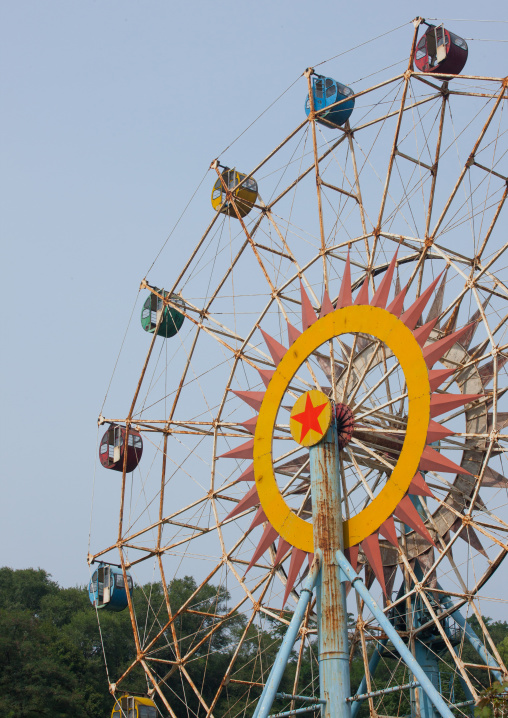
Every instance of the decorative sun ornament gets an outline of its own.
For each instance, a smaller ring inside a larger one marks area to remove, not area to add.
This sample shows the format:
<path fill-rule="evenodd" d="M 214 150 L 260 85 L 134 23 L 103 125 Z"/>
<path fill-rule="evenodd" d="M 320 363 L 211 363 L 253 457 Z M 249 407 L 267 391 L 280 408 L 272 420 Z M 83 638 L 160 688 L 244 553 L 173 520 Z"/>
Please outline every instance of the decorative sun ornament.
<path fill-rule="evenodd" d="M 274 363 L 274 370 L 258 369 L 267 391 L 233 391 L 259 414 L 242 424 L 254 438 L 221 456 L 225 458 L 252 458 L 253 462 L 237 480 L 256 482 L 229 514 L 227 520 L 258 506 L 250 530 L 264 523 L 264 531 L 247 570 L 252 567 L 278 537 L 275 566 L 292 550 L 284 600 L 285 604 L 307 555 L 310 561 L 314 550 L 312 524 L 288 504 L 276 481 L 272 446 L 280 408 L 290 410 L 289 430 L 294 441 L 302 447 L 309 447 L 321 441 L 333 419 L 341 452 L 348 452 L 354 442 L 361 446 L 360 438 L 371 435 L 376 437 L 376 455 L 385 466 L 386 479 L 376 495 L 369 489 L 370 497 L 358 511 L 344 520 L 344 546 L 350 562 L 356 568 L 360 548 L 386 595 L 379 536 L 398 548 L 398 538 L 394 517 L 435 546 L 434 540 L 411 496 L 435 498 L 424 478 L 426 471 L 471 475 L 431 445 L 456 433 L 433 420 L 438 416 L 478 399 L 482 394 L 453 394 L 437 390 L 447 380 L 453 381 L 454 369 L 431 369 L 474 325 L 470 324 L 439 339 L 430 338 L 438 318 L 418 327 L 421 315 L 440 279 L 441 275 L 404 312 L 403 305 L 409 286 L 405 286 L 386 307 L 397 259 L 396 253 L 369 303 L 368 277 L 352 302 L 350 259 L 348 255 L 340 292 L 334 308 L 326 289 L 318 318 L 301 282 L 302 333 L 288 323 L 289 349 L 260 329 Z M 405 428 L 394 433 L 389 427 L 379 433 L 361 421 L 369 412 L 357 415 L 358 409 L 353 400 L 355 392 L 338 400 L 332 385 L 328 396 L 320 390 L 305 391 L 294 401 L 295 392 L 292 383 L 300 368 L 326 344 L 347 334 L 380 342 L 398 363 L 405 383 L 406 416 L 398 422 Z M 294 403 L 289 408 L 282 405 L 291 395 Z"/>

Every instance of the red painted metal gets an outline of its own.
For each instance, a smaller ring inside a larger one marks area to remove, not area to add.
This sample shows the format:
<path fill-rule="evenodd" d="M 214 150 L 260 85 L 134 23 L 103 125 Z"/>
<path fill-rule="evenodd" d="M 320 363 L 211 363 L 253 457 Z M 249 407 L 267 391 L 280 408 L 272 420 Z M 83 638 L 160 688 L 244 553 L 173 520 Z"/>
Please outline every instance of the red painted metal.
<path fill-rule="evenodd" d="M 376 306 L 381 308 L 385 308 L 387 303 L 397 259 L 398 249 L 397 249 L 383 278 L 379 286 L 373 296 L 371 303 L 372 306 Z"/>
<path fill-rule="evenodd" d="M 369 300 L 368 287 L 369 278 L 366 277 L 362 285 L 354 302 L 354 305 L 365 305 L 369 304 Z"/>
<path fill-rule="evenodd" d="M 302 324 L 304 331 L 315 322 L 317 318 L 314 310 L 306 292 L 300 279 L 301 304 L 302 316 Z"/>
<path fill-rule="evenodd" d="M 414 61 L 415 65 L 420 72 L 428 73 L 459 74 L 465 66 L 468 55 L 467 43 L 463 39 L 441 26 L 437 27 L 430 25 L 415 47 Z M 444 53 L 444 57 L 439 59 L 439 53 Z M 444 52 L 442 48 L 444 44 Z"/>
<path fill-rule="evenodd" d="M 99 449 L 99 458 L 101 463 L 104 468 L 111 469 L 116 471 L 123 472 L 124 464 L 124 460 L 126 431 L 126 427 L 111 424 L 102 438 Z M 139 432 L 131 428 L 129 432 L 127 443 L 127 450 L 126 473 L 132 472 L 139 465 L 143 451 L 143 444 L 141 436 Z M 115 441 L 117 442 L 118 456 L 115 461 Z"/>
<path fill-rule="evenodd" d="M 340 308 L 352 305 L 351 280 L 350 258 L 350 254 L 348 250 L 348 252 L 344 273 L 340 291 L 338 297 L 336 308 Z"/>
<path fill-rule="evenodd" d="M 262 329 L 260 328 L 262 334 L 265 342 L 276 366 L 279 363 L 286 352 L 286 348 Z"/>

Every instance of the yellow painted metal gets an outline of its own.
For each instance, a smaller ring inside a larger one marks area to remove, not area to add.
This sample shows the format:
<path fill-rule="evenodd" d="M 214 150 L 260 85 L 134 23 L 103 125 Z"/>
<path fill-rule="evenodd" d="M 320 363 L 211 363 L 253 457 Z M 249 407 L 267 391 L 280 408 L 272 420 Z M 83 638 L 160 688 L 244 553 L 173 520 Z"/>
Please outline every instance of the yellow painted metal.
<path fill-rule="evenodd" d="M 150 698 L 142 696 L 132 696 L 127 694 L 115 700 L 115 704 L 112 710 L 111 718 L 118 718 L 118 716 L 124 716 L 131 715 L 131 711 L 135 711 L 134 715 L 137 717 L 139 714 L 137 708 L 142 705 L 156 708 L 155 703 Z"/>
<path fill-rule="evenodd" d="M 292 436 L 295 441 L 303 446 L 311 446 L 316 444 L 322 440 L 330 425 L 332 416 L 332 411 L 331 404 L 327 396 L 322 392 L 318 390 L 311 390 L 301 395 L 294 405 L 290 415 L 290 429 Z M 313 424 L 315 428 L 310 427 Z"/>
<path fill-rule="evenodd" d="M 383 489 L 362 511 L 344 522 L 344 548 L 355 545 L 373 533 L 393 512 L 405 494 L 416 471 L 425 445 L 430 416 L 430 388 L 427 369 L 421 349 L 411 331 L 396 317 L 387 311 L 378 307 L 357 305 L 336 310 L 314 323 L 295 341 L 279 363 L 267 389 L 257 420 L 254 441 L 254 470 L 257 489 L 261 503 L 269 521 L 282 537 L 292 545 L 305 551 L 313 552 L 313 532 L 312 525 L 296 515 L 286 503 L 277 486 L 273 468 L 272 442 L 275 423 L 280 404 L 293 376 L 309 355 L 330 339 L 345 333 L 358 332 L 375 336 L 389 347 L 399 362 L 405 377 L 408 395 L 408 417 L 406 433 L 399 459 Z"/>
<path fill-rule="evenodd" d="M 236 169 L 225 169 L 222 174 L 222 179 L 218 178 L 213 187 L 211 198 L 212 205 L 215 210 L 233 217 L 238 217 L 231 203 L 227 204 L 220 210 L 221 206 L 226 199 L 226 194 L 222 182 L 223 181 L 228 188 L 232 189 L 245 179 L 246 175 L 238 172 Z M 237 188 L 233 193 L 238 211 L 241 217 L 246 216 L 251 210 L 258 197 L 257 182 L 251 177 L 245 184 Z"/>

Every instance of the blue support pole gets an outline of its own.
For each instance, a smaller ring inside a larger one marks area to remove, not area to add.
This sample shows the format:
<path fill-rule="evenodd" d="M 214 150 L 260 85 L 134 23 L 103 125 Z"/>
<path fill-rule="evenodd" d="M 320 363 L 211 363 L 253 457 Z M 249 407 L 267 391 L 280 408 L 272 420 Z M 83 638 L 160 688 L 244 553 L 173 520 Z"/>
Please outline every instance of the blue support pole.
<path fill-rule="evenodd" d="M 320 569 L 319 558 L 316 556 L 300 594 L 299 600 L 268 678 L 252 718 L 266 718 L 269 714 L 297 636 L 308 604 L 312 596 L 313 589 L 319 577 Z"/>
<path fill-rule="evenodd" d="M 364 601 L 366 605 L 377 620 L 401 657 L 422 687 L 432 704 L 440 715 L 444 718 L 454 718 L 451 710 L 408 648 L 399 636 L 387 617 L 373 598 L 361 579 L 353 569 L 342 552 L 338 549 L 336 556 L 344 581 L 349 581 Z"/>
<path fill-rule="evenodd" d="M 318 653 L 320 680 L 320 696 L 323 706 L 321 713 L 323 718 L 350 718 L 351 708 L 346 699 L 350 697 L 349 649 L 347 627 L 347 610 L 345 588 L 337 570 L 336 551 L 343 551 L 343 533 L 341 507 L 341 488 L 338 441 L 334 420 L 322 441 L 309 449 L 312 498 L 313 528 L 315 555 L 320 557 L 321 573 L 317 589 L 317 609 L 319 648 Z"/>

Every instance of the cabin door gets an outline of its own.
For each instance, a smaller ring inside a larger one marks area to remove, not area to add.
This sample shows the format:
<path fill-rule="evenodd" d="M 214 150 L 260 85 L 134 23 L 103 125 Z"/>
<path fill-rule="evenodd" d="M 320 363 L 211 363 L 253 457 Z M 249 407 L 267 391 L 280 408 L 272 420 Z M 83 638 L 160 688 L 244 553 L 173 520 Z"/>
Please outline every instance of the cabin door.
<path fill-rule="evenodd" d="M 314 84 L 314 106 L 316 111 L 321 110 L 337 101 L 337 87 L 335 82 L 330 78 L 318 78 Z M 323 117 L 327 115 L 329 113 L 324 113 Z"/>
<path fill-rule="evenodd" d="M 155 329 L 156 326 L 163 311 L 163 302 L 159 297 L 152 293 L 151 296 L 150 326 L 151 329 Z"/>
<path fill-rule="evenodd" d="M 446 58 L 446 34 L 443 24 L 442 26 L 431 28 L 426 35 L 428 60 L 430 67 L 434 67 Z"/>
<path fill-rule="evenodd" d="M 113 463 L 120 461 L 121 455 L 121 443 L 122 439 L 121 434 L 121 428 L 118 426 L 114 426 L 113 449 Z"/>
<path fill-rule="evenodd" d="M 106 604 L 110 602 L 111 598 L 111 570 L 109 566 L 104 566 L 104 578 L 103 599 L 103 603 Z"/>
<path fill-rule="evenodd" d="M 313 87 L 314 103 L 314 110 L 317 111 L 322 109 L 326 106 L 325 91 L 325 78 L 319 78 L 315 79 Z"/>

